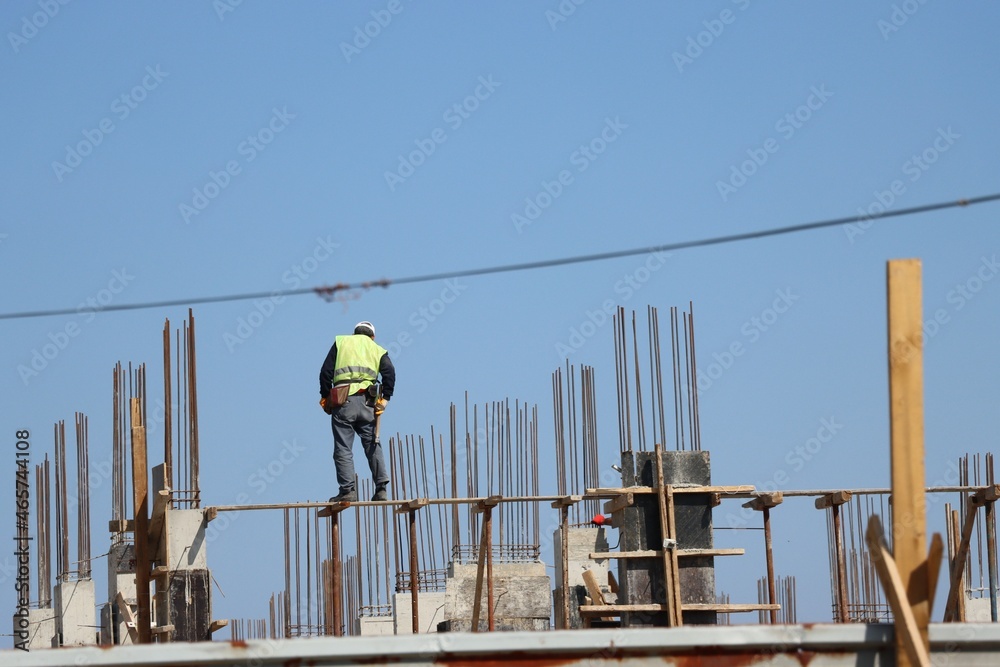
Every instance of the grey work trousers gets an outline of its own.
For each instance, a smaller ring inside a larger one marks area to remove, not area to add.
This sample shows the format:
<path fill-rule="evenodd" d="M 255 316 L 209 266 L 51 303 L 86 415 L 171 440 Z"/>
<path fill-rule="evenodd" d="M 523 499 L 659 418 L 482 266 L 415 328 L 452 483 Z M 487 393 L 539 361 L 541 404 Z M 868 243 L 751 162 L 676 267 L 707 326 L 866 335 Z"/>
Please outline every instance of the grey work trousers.
<path fill-rule="evenodd" d="M 334 409 L 331 416 L 334 439 L 334 459 L 340 492 L 344 493 L 355 490 L 355 469 L 352 450 L 355 433 L 359 435 L 376 486 L 386 485 L 389 481 L 380 444 L 375 438 L 375 417 L 373 407 L 367 406 L 365 395 L 351 395 L 342 406 Z"/>

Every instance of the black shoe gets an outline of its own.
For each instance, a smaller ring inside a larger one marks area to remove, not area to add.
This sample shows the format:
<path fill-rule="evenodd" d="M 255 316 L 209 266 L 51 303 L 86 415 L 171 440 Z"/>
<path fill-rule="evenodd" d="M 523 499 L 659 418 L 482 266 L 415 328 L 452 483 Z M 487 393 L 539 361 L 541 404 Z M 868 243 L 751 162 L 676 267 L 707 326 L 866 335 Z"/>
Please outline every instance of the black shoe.
<path fill-rule="evenodd" d="M 356 490 L 345 491 L 347 492 L 341 491 L 336 497 L 331 497 L 329 501 L 330 503 L 343 502 L 355 502 L 358 500 L 358 496 Z"/>
<path fill-rule="evenodd" d="M 386 488 L 385 486 L 378 486 L 371 500 L 374 501 L 386 501 L 388 498 Z"/>

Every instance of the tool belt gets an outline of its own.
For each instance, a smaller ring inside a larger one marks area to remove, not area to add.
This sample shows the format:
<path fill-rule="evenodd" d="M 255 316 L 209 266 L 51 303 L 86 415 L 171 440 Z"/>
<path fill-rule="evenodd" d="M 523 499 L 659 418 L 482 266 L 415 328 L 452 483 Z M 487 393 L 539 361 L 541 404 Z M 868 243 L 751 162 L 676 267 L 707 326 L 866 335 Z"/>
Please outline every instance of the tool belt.
<path fill-rule="evenodd" d="M 347 400 L 349 396 L 350 383 L 344 383 L 346 384 L 335 385 L 331 387 L 327 401 L 328 407 L 332 409 L 342 406 Z"/>

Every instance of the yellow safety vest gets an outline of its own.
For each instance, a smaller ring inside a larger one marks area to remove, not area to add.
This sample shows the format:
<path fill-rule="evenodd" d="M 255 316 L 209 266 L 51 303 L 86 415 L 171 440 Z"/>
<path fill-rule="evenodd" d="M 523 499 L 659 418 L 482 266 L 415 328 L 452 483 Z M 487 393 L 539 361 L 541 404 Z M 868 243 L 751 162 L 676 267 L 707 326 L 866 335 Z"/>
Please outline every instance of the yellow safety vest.
<path fill-rule="evenodd" d="M 376 381 L 381 358 L 388 352 L 366 335 L 356 334 L 336 336 L 335 342 L 337 349 L 337 355 L 333 380 L 333 385 L 339 385 L 350 382 L 349 393 L 352 395 L 367 388 Z"/>

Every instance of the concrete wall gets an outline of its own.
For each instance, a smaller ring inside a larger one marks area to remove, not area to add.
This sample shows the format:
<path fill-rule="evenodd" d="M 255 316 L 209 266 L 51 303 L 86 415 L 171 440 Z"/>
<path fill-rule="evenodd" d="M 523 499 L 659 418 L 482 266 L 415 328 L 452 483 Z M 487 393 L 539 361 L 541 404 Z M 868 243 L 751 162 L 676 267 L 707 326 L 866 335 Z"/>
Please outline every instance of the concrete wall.
<path fill-rule="evenodd" d="M 55 610 L 51 608 L 28 609 L 27 626 L 28 637 L 26 641 L 26 646 L 29 651 L 44 648 L 53 648 L 56 644 L 56 621 Z M 16 615 L 13 619 L 13 625 L 15 637 L 14 641 L 15 645 L 20 645 L 21 640 L 18 636 L 18 632 L 23 629 L 20 624 L 20 620 Z"/>
<path fill-rule="evenodd" d="M 446 593 L 442 592 L 426 592 L 420 591 L 418 595 L 418 619 L 421 633 L 437 632 L 438 624 L 445 621 Z M 411 594 L 407 592 L 398 592 L 393 595 L 393 618 L 395 634 L 412 634 L 412 611 Z"/>
<path fill-rule="evenodd" d="M 56 612 L 56 629 L 61 638 L 61 646 L 84 645 L 93 645 L 97 643 L 97 632 L 95 613 L 95 590 L 93 580 L 87 579 L 76 581 L 62 581 L 54 587 L 54 608 Z"/>
<path fill-rule="evenodd" d="M 525 563 L 498 563 L 493 565 L 494 597 L 494 611 L 497 630 L 528 630 L 549 629 L 552 606 L 551 590 L 553 585 L 543 562 L 529 562 Z M 454 631 L 470 630 L 475 594 L 477 564 L 451 564 L 447 586 L 447 603 L 445 612 L 449 623 L 448 629 Z M 489 602 L 487 583 L 484 579 L 482 591 L 480 627 L 486 629 Z"/>
<path fill-rule="evenodd" d="M 395 616 L 385 616 L 369 617 L 363 616 L 355 619 L 355 634 L 363 636 L 390 636 L 395 634 Z"/>

